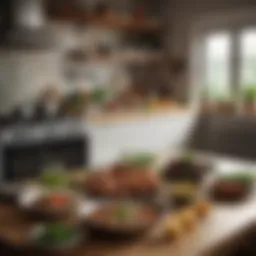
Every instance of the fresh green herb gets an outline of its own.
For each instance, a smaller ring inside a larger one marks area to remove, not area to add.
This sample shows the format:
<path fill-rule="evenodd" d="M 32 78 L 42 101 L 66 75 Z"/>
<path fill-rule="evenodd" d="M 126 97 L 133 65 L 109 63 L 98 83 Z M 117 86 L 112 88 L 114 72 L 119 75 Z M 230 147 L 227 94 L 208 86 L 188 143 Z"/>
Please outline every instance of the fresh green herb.
<path fill-rule="evenodd" d="M 46 187 L 52 189 L 64 189 L 68 188 L 69 184 L 69 180 L 66 174 L 63 170 L 56 167 L 51 167 L 53 168 L 48 168 L 44 170 L 41 176 L 41 183 Z"/>
<path fill-rule="evenodd" d="M 132 217 L 134 212 L 134 208 L 130 205 L 126 204 L 121 204 L 116 210 L 116 217 L 118 221 L 123 222 L 127 221 L 128 220 Z"/>
<path fill-rule="evenodd" d="M 49 224 L 45 226 L 45 231 L 41 233 L 41 235 L 37 238 L 39 242 L 51 246 L 60 245 L 66 242 L 66 241 L 70 241 L 75 235 L 76 232 L 75 231 L 72 227 L 61 224 L 55 223 L 51 224 Z"/>
<path fill-rule="evenodd" d="M 148 153 L 139 153 L 141 154 L 128 155 L 124 156 L 122 160 L 123 163 L 125 164 L 139 166 L 147 166 L 153 164 L 153 163 L 155 160 L 155 155 Z"/>
<path fill-rule="evenodd" d="M 242 173 L 242 172 L 240 173 L 235 173 L 224 175 L 221 177 L 221 180 L 231 181 L 235 181 L 240 182 L 247 184 L 251 184 L 254 180 L 254 176 L 250 174 L 246 173 Z"/>
<path fill-rule="evenodd" d="M 195 154 L 191 151 L 189 151 L 185 153 L 183 157 L 183 159 L 185 162 L 189 162 L 190 163 L 194 162 L 195 158 Z"/>
<path fill-rule="evenodd" d="M 256 85 L 249 85 L 251 86 L 247 86 L 246 90 L 245 88 L 243 93 L 244 99 L 245 100 L 249 102 L 252 102 L 256 100 Z"/>

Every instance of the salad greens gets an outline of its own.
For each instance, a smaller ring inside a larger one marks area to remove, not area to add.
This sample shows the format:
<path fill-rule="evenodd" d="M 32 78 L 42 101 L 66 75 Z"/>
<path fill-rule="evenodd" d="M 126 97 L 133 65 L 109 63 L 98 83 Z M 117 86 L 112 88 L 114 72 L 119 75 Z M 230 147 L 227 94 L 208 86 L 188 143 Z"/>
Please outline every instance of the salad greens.
<path fill-rule="evenodd" d="M 190 151 L 186 152 L 183 156 L 183 159 L 185 162 L 192 163 L 195 161 L 195 156 L 194 152 Z"/>
<path fill-rule="evenodd" d="M 50 189 L 64 189 L 68 188 L 69 184 L 69 180 L 66 173 L 61 168 L 57 167 L 52 167 L 45 169 L 42 174 L 40 179 L 42 184 L 46 187 Z"/>
<path fill-rule="evenodd" d="M 134 215 L 135 206 L 134 206 L 130 204 L 120 204 L 120 205 L 116 210 L 116 217 L 118 221 L 123 222 L 124 222 L 132 218 Z"/>
<path fill-rule="evenodd" d="M 234 173 L 228 174 L 221 176 L 221 178 L 220 179 L 224 181 L 234 181 L 241 182 L 248 185 L 252 183 L 253 182 L 255 177 L 251 174 L 243 172 L 238 172 Z"/>
<path fill-rule="evenodd" d="M 245 88 L 243 93 L 244 99 L 244 100 L 248 102 L 252 102 L 256 100 L 256 85 L 252 85 L 250 87 L 249 85 L 246 89 Z"/>
<path fill-rule="evenodd" d="M 142 166 L 147 166 L 153 164 L 156 158 L 154 154 L 148 153 L 138 153 L 136 154 L 126 155 L 122 158 L 121 162 L 125 164 L 131 165 Z"/>
<path fill-rule="evenodd" d="M 73 227 L 57 223 L 52 223 L 50 224 L 44 225 L 42 231 L 37 235 L 36 240 L 40 243 L 49 246 L 59 246 L 64 244 L 72 240 L 76 237 L 77 233 Z"/>

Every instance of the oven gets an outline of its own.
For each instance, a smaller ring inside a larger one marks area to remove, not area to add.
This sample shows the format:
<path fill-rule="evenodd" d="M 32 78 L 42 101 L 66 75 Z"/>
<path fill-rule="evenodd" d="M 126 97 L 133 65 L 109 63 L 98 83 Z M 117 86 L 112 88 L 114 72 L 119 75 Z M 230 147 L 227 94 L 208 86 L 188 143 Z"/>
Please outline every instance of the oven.
<path fill-rule="evenodd" d="M 82 126 L 78 126 L 73 122 L 70 123 L 50 124 L 31 127 L 16 127 L 10 128 L 2 132 L 0 144 L 1 147 L 0 156 L 2 168 L 1 169 L 1 181 L 6 183 L 19 181 L 38 177 L 45 167 L 57 164 L 62 166 L 68 170 L 75 170 L 83 168 L 88 165 L 89 139 Z"/>

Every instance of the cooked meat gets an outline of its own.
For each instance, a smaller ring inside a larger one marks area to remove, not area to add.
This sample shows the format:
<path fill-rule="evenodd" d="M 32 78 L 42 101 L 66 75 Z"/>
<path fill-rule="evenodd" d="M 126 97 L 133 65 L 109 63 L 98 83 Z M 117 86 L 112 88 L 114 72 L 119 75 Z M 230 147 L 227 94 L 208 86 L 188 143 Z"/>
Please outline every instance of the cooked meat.
<path fill-rule="evenodd" d="M 157 174 L 153 171 L 149 169 L 136 168 L 129 166 L 118 165 L 113 167 L 110 171 L 93 173 L 86 181 L 86 189 L 91 195 L 106 196 L 122 197 L 129 196 L 145 196 L 150 195 L 156 191 L 159 186 L 160 180 Z"/>

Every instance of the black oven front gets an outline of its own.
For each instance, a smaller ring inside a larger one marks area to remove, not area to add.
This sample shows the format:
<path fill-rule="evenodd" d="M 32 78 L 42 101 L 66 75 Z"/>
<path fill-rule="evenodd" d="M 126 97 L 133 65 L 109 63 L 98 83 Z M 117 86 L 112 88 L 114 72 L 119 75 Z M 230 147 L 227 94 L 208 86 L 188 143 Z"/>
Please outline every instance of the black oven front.
<path fill-rule="evenodd" d="M 1 162 L 2 166 L 1 171 L 1 180 L 8 183 L 38 177 L 44 168 L 48 166 L 57 164 L 63 166 L 66 170 L 71 170 L 83 168 L 88 164 L 89 137 L 84 133 L 72 131 L 71 133 L 62 133 L 62 137 L 58 135 L 58 131 L 52 134 L 49 129 L 47 132 L 41 133 L 40 139 L 34 137 L 27 131 L 28 136 L 26 136 L 21 139 L 21 133 L 15 137 L 14 135 L 6 141 L 1 140 Z"/>

